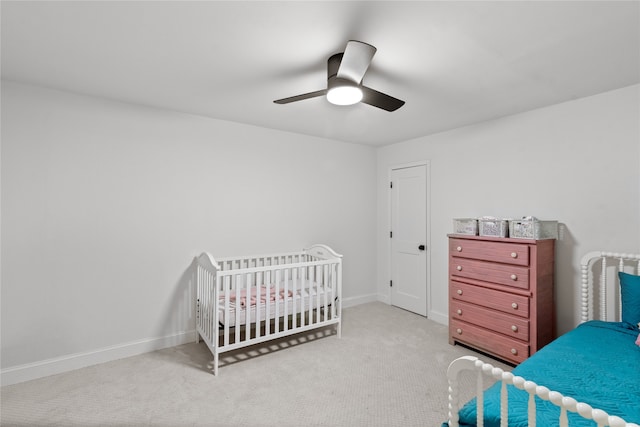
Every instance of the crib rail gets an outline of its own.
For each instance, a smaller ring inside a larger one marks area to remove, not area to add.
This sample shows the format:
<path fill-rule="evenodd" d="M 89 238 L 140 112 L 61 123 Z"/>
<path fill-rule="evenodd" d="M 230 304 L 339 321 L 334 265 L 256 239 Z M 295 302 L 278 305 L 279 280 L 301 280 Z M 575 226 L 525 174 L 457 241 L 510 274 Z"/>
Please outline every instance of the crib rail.
<path fill-rule="evenodd" d="M 217 258 L 217 269 L 224 271 L 284 265 L 331 259 L 342 258 L 342 256 L 326 245 L 317 244 L 308 248 L 301 252 L 292 252 L 273 254 L 233 257 Z M 212 256 L 210 261 L 214 263 Z"/>
<path fill-rule="evenodd" d="M 570 427 L 567 416 L 568 411 L 577 413 L 584 418 L 595 421 L 598 427 L 640 427 L 634 423 L 628 423 L 622 418 L 610 415 L 602 410 L 593 408 L 589 405 L 537 384 L 487 363 L 483 362 L 472 356 L 463 356 L 453 361 L 449 367 L 447 374 L 449 382 L 449 427 L 459 427 L 459 421 L 458 412 L 460 407 L 458 378 L 461 372 L 470 370 L 477 371 L 476 400 L 477 427 L 484 427 L 483 401 L 484 379 L 489 378 L 494 381 L 501 381 L 501 427 L 508 427 L 508 390 L 507 385 L 511 385 L 529 394 L 528 407 L 528 427 L 536 427 L 536 397 L 549 401 L 560 408 L 558 427 Z"/>
<path fill-rule="evenodd" d="M 293 253 L 288 253 L 251 256 L 222 258 L 217 259 L 219 270 L 225 271 L 256 268 L 307 262 L 313 260 L 307 253 L 301 252 L 297 252 Z"/>
<path fill-rule="evenodd" d="M 205 253 L 196 259 L 197 308 L 197 337 L 203 339 L 214 355 L 214 375 L 218 373 L 219 355 L 224 352 L 336 323 L 338 337 L 340 336 L 342 271 L 341 256 L 326 259 L 320 254 L 309 253 L 303 252 L 258 256 L 215 259 Z"/>

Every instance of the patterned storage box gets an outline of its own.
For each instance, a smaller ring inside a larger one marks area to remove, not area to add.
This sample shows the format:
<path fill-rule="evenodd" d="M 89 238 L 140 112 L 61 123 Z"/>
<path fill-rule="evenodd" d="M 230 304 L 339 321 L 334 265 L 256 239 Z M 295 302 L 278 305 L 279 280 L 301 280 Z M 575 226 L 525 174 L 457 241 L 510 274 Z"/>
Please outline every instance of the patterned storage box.
<path fill-rule="evenodd" d="M 453 218 L 454 234 L 474 235 L 478 235 L 478 220 L 474 218 Z"/>
<path fill-rule="evenodd" d="M 482 236 L 507 237 L 509 230 L 509 221 L 505 219 L 489 218 L 481 218 L 478 220 L 479 226 L 479 235 Z"/>
<path fill-rule="evenodd" d="M 509 220 L 509 235 L 513 238 L 520 238 L 541 240 L 542 239 L 558 239 L 558 221 L 541 221 L 534 218 L 524 218 L 526 219 L 514 220 Z"/>

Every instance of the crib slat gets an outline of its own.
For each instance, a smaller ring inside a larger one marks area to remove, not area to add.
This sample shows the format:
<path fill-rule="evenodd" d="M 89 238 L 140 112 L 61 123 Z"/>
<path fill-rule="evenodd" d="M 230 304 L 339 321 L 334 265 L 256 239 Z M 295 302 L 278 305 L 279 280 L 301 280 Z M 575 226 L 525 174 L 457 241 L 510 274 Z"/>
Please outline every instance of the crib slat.
<path fill-rule="evenodd" d="M 326 321 L 327 312 L 326 311 L 327 306 L 326 302 L 327 300 L 327 296 L 326 291 L 327 293 L 328 289 L 326 285 L 327 265 L 321 267 L 322 280 L 319 285 L 322 290 L 321 301 L 320 303 L 321 307 L 321 321 Z"/>
<path fill-rule="evenodd" d="M 251 339 L 251 312 L 250 305 L 248 302 L 245 306 L 245 325 L 248 325 L 245 329 L 245 340 Z M 248 272 L 245 276 L 245 280 L 248 291 L 247 292 L 248 296 L 251 289 L 254 285 L 252 281 L 252 274 Z M 237 325 L 236 327 L 238 330 L 239 328 Z"/>
<path fill-rule="evenodd" d="M 313 266 L 308 266 L 307 271 L 308 276 L 307 278 L 308 300 L 308 323 L 313 325 L 313 293 L 312 295 L 314 279 L 313 273 L 314 269 Z"/>
<path fill-rule="evenodd" d="M 271 334 L 270 325 L 271 313 L 270 304 L 265 304 L 265 335 L 269 335 Z M 269 288 L 268 284 L 271 283 L 271 270 L 266 270 L 264 276 L 264 284 L 267 284 L 267 289 Z M 269 298 L 268 289 L 267 291 L 267 299 Z"/>
<path fill-rule="evenodd" d="M 315 278 L 316 298 L 315 313 L 316 311 L 316 323 L 320 323 L 321 321 L 320 317 L 321 313 L 321 303 L 320 284 L 322 280 L 321 276 L 322 268 L 321 266 L 315 266 L 314 269 Z"/>
<path fill-rule="evenodd" d="M 229 315 L 230 311 L 230 303 L 231 281 L 231 276 L 224 276 L 223 295 L 224 293 L 224 308 L 225 318 L 223 336 L 223 341 L 225 346 L 229 346 L 230 325 L 229 327 L 230 321 Z"/>
<path fill-rule="evenodd" d="M 333 307 L 332 302 L 332 291 L 333 285 L 332 287 L 333 269 L 333 265 L 327 265 L 327 276 L 325 282 L 326 307 L 326 320 L 329 320 L 333 318 L 332 311 Z"/>
<path fill-rule="evenodd" d="M 318 323 L 323 322 L 324 302 L 324 265 L 318 266 L 317 282 L 316 286 L 317 290 L 317 308 L 316 306 L 317 311 Z"/>
<path fill-rule="evenodd" d="M 274 333 L 279 333 L 280 327 L 280 321 L 279 323 L 280 315 L 280 304 L 279 297 L 280 289 L 279 289 L 282 270 L 275 270 L 274 275 L 274 289 L 273 291 L 275 295 L 272 296 L 275 302 L 274 307 L 275 305 L 275 316 L 274 329 L 275 329 Z M 267 305 L 271 299 L 267 298 Z"/>
<path fill-rule="evenodd" d="M 284 275 L 283 280 L 283 289 L 284 325 L 284 331 L 289 331 L 289 303 L 290 305 L 289 298 L 289 275 L 290 269 L 288 268 L 283 271 Z"/>
<path fill-rule="evenodd" d="M 262 305 L 258 304 L 255 309 L 255 333 L 257 339 L 261 336 L 261 311 Z M 256 272 L 256 285 L 264 283 L 262 279 L 263 279 L 263 273 L 261 272 Z"/>
<path fill-rule="evenodd" d="M 232 280 L 232 289 L 234 289 L 236 297 L 235 302 L 235 315 L 234 342 L 240 342 L 240 317 L 242 309 L 241 308 L 241 300 L 242 282 L 240 274 L 231 276 Z M 245 306 L 249 302 L 249 298 L 250 294 L 247 293 Z M 248 288 L 247 291 L 251 291 Z"/>
<path fill-rule="evenodd" d="M 311 266 L 310 269 L 309 287 L 310 297 L 309 313 L 310 317 L 310 323 L 313 324 L 317 323 L 316 308 L 317 310 L 317 297 L 316 286 L 317 280 L 316 275 L 317 271 L 316 266 Z"/>
<path fill-rule="evenodd" d="M 328 291 L 329 293 L 328 282 L 329 270 L 330 266 L 326 264 L 323 268 L 323 297 L 324 301 L 323 306 L 323 320 L 326 321 L 328 320 L 329 311 L 328 310 Z"/>
<path fill-rule="evenodd" d="M 309 282 L 310 294 L 310 311 L 309 311 L 311 318 L 311 323 L 313 324 L 317 323 L 317 310 L 318 306 L 317 303 L 318 295 L 316 290 L 317 284 L 317 266 L 312 266 L 310 269 L 310 278 Z"/>
<path fill-rule="evenodd" d="M 292 314 L 293 312 L 292 321 L 292 326 L 294 330 L 297 326 L 297 317 L 298 310 L 297 312 L 298 296 L 298 277 L 296 269 L 290 269 L 293 276 L 292 281 L 292 293 L 293 297 L 292 306 Z"/>
<path fill-rule="evenodd" d="M 300 302 L 300 325 L 301 327 L 305 326 L 306 322 L 305 316 L 306 310 L 306 303 L 305 305 L 306 298 L 305 291 L 306 293 L 306 288 L 305 284 L 306 282 L 304 274 L 306 269 L 303 267 L 299 267 L 298 271 L 299 275 L 300 283 L 300 295 L 301 293 Z"/>

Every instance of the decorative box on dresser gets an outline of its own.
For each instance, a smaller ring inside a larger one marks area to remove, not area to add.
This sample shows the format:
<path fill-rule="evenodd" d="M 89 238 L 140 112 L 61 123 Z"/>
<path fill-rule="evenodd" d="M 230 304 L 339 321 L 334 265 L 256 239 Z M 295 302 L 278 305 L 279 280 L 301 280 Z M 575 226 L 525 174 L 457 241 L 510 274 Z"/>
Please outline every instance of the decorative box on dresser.
<path fill-rule="evenodd" d="M 449 344 L 460 343 L 517 365 L 555 338 L 554 268 L 554 239 L 537 240 L 457 235 L 449 236 Z"/>

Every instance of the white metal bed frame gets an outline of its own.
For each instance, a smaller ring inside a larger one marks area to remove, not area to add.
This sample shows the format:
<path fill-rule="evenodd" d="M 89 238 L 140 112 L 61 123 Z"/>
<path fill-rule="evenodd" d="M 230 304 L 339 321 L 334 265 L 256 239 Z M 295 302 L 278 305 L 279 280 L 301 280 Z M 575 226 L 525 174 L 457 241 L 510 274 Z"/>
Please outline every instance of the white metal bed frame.
<path fill-rule="evenodd" d="M 536 427 L 536 413 L 535 396 L 550 401 L 560 408 L 559 427 L 569 427 L 567 411 L 577 413 L 584 418 L 594 420 L 598 427 L 640 427 L 634 423 L 629 423 L 619 417 L 610 415 L 603 411 L 543 386 L 482 361 L 472 356 L 464 356 L 452 361 L 447 372 L 449 384 L 449 427 L 459 427 L 459 419 L 458 412 L 461 408 L 459 400 L 460 391 L 458 378 L 462 371 L 477 371 L 476 399 L 477 427 L 483 427 L 483 393 L 484 389 L 483 377 L 490 377 L 494 381 L 502 381 L 500 411 L 501 427 L 508 427 L 508 408 L 507 385 L 512 385 L 519 389 L 529 393 L 528 408 L 528 426 Z M 581 323 L 591 319 L 619 321 L 621 317 L 617 271 L 627 271 L 631 268 L 637 275 L 640 270 L 640 255 L 610 252 L 590 252 L 581 259 Z M 618 308 L 613 316 L 606 315 L 609 309 L 607 302 L 610 298 L 610 291 L 618 295 Z M 600 272 L 597 281 L 593 273 L 593 266 L 600 260 Z M 598 291 L 598 313 L 594 304 L 590 303 L 595 297 L 594 293 Z M 630 266 L 630 262 L 638 263 Z"/>
<path fill-rule="evenodd" d="M 213 374 L 218 375 L 219 354 L 298 333 L 335 324 L 338 339 L 341 331 L 342 256 L 325 245 L 317 244 L 299 252 L 214 259 L 211 255 L 205 252 L 194 259 L 196 287 L 196 343 L 202 338 L 214 356 Z M 253 304 L 239 304 L 243 297 L 256 295 L 257 301 Z"/>

